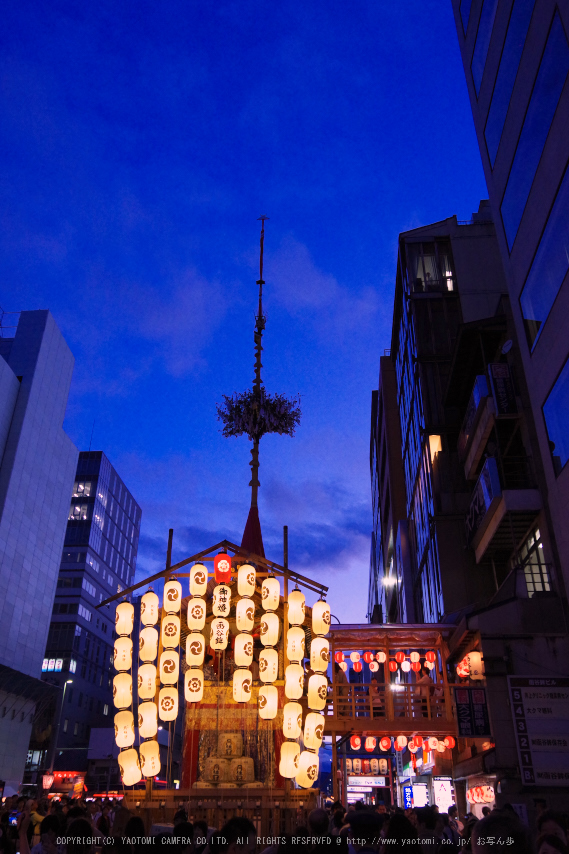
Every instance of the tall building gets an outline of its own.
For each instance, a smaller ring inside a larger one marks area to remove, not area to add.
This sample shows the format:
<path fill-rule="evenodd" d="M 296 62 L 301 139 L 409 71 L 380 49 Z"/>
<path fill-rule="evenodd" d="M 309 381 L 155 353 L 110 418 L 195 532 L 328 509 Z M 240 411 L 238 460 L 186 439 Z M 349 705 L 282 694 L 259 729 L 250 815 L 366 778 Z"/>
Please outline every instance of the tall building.
<path fill-rule="evenodd" d="M 19 315 L 3 316 L 0 332 L 0 624 L 3 630 L 0 648 L 0 778 L 6 782 L 6 793 L 17 790 L 22 780 L 35 708 L 44 702 L 49 691 L 40 679 L 65 533 L 65 527 L 78 452 L 62 428 L 74 362 L 73 357 L 49 311 L 25 311 Z"/>
<path fill-rule="evenodd" d="M 557 564 L 569 587 L 569 526 L 566 521 L 569 507 L 569 450 L 569 339 L 566 333 L 569 299 L 569 4 L 563 0 L 452 0 L 469 95 L 503 263 L 543 464 L 554 538 L 553 549 Z"/>
<path fill-rule="evenodd" d="M 53 724 L 47 757 L 45 746 L 31 739 L 28 772 L 31 776 L 42 767 L 53 765 L 54 770 L 83 773 L 87 770 L 90 728 L 112 727 L 114 714 L 112 680 L 115 607 L 109 604 L 99 611 L 95 609 L 103 600 L 131 585 L 134 579 L 141 518 L 141 509 L 103 452 L 80 452 L 74 481 L 67 500 L 67 527 L 64 546 L 59 557 L 59 576 L 47 642 L 44 647 L 42 670 L 44 681 L 61 687 L 57 708 L 49 710 Z"/>

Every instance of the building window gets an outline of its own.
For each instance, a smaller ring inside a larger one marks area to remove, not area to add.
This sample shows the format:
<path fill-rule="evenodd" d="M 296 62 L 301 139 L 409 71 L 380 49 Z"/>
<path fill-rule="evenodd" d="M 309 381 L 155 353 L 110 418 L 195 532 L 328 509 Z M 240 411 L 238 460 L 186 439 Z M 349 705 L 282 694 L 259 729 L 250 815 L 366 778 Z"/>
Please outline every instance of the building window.
<path fill-rule="evenodd" d="M 567 360 L 543 406 L 543 411 L 549 442 L 553 465 L 556 476 L 560 474 L 569 458 L 569 434 L 567 427 L 569 420 L 569 360 Z"/>
<path fill-rule="evenodd" d="M 99 572 L 100 565 L 98 561 L 91 555 L 88 555 L 87 558 L 86 562 L 93 568 L 94 572 L 98 574 Z"/>
<path fill-rule="evenodd" d="M 510 101 L 534 6 L 536 0 L 515 0 L 510 19 L 485 129 L 485 136 L 490 162 L 493 169 Z"/>
<path fill-rule="evenodd" d="M 108 711 L 109 709 L 108 704 L 105 704 L 103 708 L 103 715 L 107 716 L 108 715 Z"/>
<path fill-rule="evenodd" d="M 86 608 L 83 605 L 79 604 L 78 608 L 78 612 L 79 616 L 83 617 L 86 621 L 91 621 L 92 617 L 92 613 Z"/>
<path fill-rule="evenodd" d="M 491 38 L 497 6 L 498 0 L 484 0 L 480 17 L 471 66 L 473 80 L 477 96 L 479 93 Z"/>
<path fill-rule="evenodd" d="M 79 727 L 79 723 L 76 722 L 74 726 L 74 733 L 73 731 L 74 736 L 76 736 L 78 735 Z"/>
<path fill-rule="evenodd" d="M 509 248 L 511 250 L 515 240 L 534 178 L 557 107 L 569 68 L 569 46 L 559 14 L 556 11 L 542 58 L 521 132 L 501 206 L 502 219 Z"/>
<path fill-rule="evenodd" d="M 463 28 L 464 34 L 466 35 L 471 10 L 472 0 L 461 0 L 460 5 L 460 12 Z"/>
<path fill-rule="evenodd" d="M 427 243 L 406 243 L 407 270 L 411 292 L 431 292 L 454 291 L 453 276 L 453 269 L 450 244 L 447 240 Z"/>
<path fill-rule="evenodd" d="M 539 246 L 520 297 L 520 302 L 530 349 L 534 347 L 541 331 L 569 269 L 569 221 L 567 217 L 569 206 L 569 168 L 567 168 L 545 227 Z"/>
<path fill-rule="evenodd" d="M 93 485 L 91 481 L 76 481 L 74 485 L 73 497 L 77 497 L 90 496 L 92 493 Z"/>
<path fill-rule="evenodd" d="M 540 530 L 536 528 L 529 536 L 520 550 L 519 557 L 523 569 L 527 587 L 528 597 L 531 598 L 536 592 L 550 592 L 550 581 L 543 553 L 543 545 L 541 539 Z"/>
<path fill-rule="evenodd" d="M 70 509 L 69 518 L 68 516 L 69 521 L 83 520 L 87 520 L 91 518 L 91 506 L 86 503 L 73 502 Z"/>
<path fill-rule="evenodd" d="M 68 728 L 68 723 L 69 723 L 68 719 L 65 719 L 63 725 L 63 732 L 66 733 Z"/>

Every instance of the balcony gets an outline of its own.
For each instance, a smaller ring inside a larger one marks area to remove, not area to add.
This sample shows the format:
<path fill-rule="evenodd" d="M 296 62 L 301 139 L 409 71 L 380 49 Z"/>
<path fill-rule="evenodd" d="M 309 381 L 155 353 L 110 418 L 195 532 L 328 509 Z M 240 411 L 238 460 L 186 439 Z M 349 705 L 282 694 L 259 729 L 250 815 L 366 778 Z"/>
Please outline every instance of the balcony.
<path fill-rule="evenodd" d="M 474 549 L 477 563 L 479 563 L 488 549 L 511 551 L 524 535 L 542 507 L 541 496 L 536 488 L 529 459 L 524 457 L 511 457 L 498 461 L 493 457 L 489 457 L 485 462 L 473 492 L 466 521 L 466 534 L 469 545 Z"/>

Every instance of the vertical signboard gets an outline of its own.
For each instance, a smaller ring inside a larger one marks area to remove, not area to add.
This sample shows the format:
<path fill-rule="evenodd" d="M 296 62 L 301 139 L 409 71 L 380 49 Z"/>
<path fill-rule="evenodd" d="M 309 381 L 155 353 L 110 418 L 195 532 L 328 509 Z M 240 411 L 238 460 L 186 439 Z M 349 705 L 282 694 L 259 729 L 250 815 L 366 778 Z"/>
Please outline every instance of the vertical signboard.
<path fill-rule="evenodd" d="M 522 785 L 569 786 L 569 678 L 555 678 L 521 677 L 508 677 L 512 710 L 522 781 Z"/>
<path fill-rule="evenodd" d="M 490 363 L 488 367 L 491 387 L 496 409 L 496 413 L 498 417 L 517 415 L 518 413 L 514 387 L 508 364 L 504 363 Z"/>
<path fill-rule="evenodd" d="M 485 688 L 456 687 L 455 692 L 455 698 L 458 726 L 458 733 L 460 737 L 467 737 L 474 738 L 491 736 Z"/>

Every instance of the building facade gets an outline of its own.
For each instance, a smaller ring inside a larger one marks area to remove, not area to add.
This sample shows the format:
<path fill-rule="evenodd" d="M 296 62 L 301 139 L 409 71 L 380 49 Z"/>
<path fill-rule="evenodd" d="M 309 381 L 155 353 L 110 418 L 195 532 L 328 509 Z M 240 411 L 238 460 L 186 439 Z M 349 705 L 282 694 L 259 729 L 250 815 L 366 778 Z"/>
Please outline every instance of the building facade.
<path fill-rule="evenodd" d="M 35 710 L 46 700 L 46 690 L 40 679 L 64 539 L 70 492 L 77 461 L 77 450 L 62 428 L 74 363 L 73 357 L 49 311 L 28 311 L 11 317 L 8 328 L 2 323 L 0 345 L 0 622 L 3 642 L 0 646 L 0 778 L 6 782 L 6 793 L 17 790 L 22 780 Z"/>

